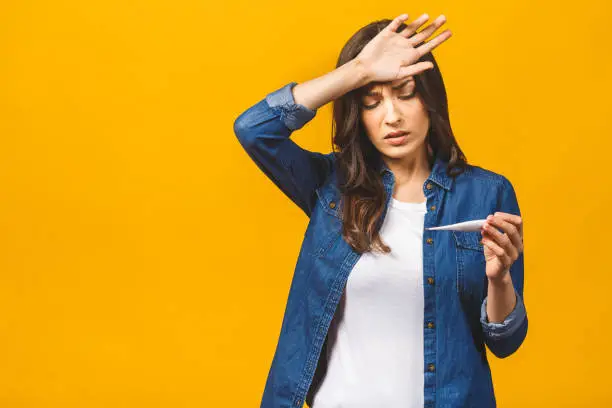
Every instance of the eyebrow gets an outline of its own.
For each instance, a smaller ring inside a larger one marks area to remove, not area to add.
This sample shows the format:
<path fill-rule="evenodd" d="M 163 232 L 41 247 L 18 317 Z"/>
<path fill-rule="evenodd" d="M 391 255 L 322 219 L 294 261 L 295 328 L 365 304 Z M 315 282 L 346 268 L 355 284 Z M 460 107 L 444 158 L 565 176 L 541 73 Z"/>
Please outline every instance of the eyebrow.
<path fill-rule="evenodd" d="M 401 88 L 409 82 L 414 82 L 414 78 L 410 78 L 397 85 L 392 87 L 393 90 L 397 90 Z M 380 92 L 376 92 L 371 90 L 368 90 L 365 94 L 365 96 L 380 95 Z"/>

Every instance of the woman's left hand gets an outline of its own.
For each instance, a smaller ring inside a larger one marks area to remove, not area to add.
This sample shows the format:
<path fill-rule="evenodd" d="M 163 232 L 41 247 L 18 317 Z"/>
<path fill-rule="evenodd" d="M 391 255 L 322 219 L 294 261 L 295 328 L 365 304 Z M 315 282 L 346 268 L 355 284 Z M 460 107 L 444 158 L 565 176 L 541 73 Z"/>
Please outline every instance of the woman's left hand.
<path fill-rule="evenodd" d="M 489 280 L 493 282 L 498 282 L 511 277 L 508 275 L 511 266 L 523 251 L 523 225 L 521 216 L 501 212 L 497 212 L 493 215 L 489 215 L 486 222 L 481 229 L 484 247 L 484 253 L 486 261 L 486 274 Z M 498 228 L 504 231 L 500 232 Z"/>

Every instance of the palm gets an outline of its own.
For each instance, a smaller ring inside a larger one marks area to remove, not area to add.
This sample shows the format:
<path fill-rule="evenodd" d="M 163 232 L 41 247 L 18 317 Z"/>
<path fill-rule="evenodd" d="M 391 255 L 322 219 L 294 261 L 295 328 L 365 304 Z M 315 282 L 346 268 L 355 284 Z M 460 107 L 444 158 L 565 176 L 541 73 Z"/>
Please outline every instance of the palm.
<path fill-rule="evenodd" d="M 403 66 L 410 65 L 417 61 L 420 57 L 420 53 L 409 45 L 404 44 L 403 46 L 385 38 L 376 38 L 365 47 L 363 56 L 371 60 L 370 69 L 371 75 L 381 82 L 390 81 L 397 79 L 401 77 L 401 69 Z"/>

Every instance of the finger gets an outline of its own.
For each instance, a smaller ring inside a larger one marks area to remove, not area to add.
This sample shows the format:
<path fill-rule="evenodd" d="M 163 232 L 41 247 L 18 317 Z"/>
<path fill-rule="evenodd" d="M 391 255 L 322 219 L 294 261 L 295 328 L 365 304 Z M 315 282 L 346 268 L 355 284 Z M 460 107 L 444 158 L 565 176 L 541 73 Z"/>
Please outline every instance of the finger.
<path fill-rule="evenodd" d="M 401 67 L 398 75 L 402 78 L 418 74 L 423 72 L 434 67 L 433 63 L 427 61 L 423 61 L 410 65 L 406 67 Z"/>
<path fill-rule="evenodd" d="M 401 14 L 401 15 L 397 17 L 390 23 L 385 28 L 385 30 L 392 32 L 396 32 L 397 30 L 404 21 L 408 19 L 408 14 Z"/>
<path fill-rule="evenodd" d="M 517 249 L 514 245 L 510 239 L 507 234 L 499 232 L 499 231 L 489 224 L 485 224 L 483 227 L 483 237 L 486 236 L 491 239 L 499 246 L 504 249 L 505 253 L 511 257 L 512 261 L 518 258 L 519 253 Z"/>
<path fill-rule="evenodd" d="M 497 244 L 489 237 L 483 236 L 482 242 L 486 246 L 499 258 L 505 269 L 509 268 L 512 264 L 512 260 L 507 254 L 504 249 Z"/>
<path fill-rule="evenodd" d="M 512 223 L 518 228 L 521 238 L 523 237 L 523 221 L 521 216 L 520 215 L 516 215 L 503 212 L 495 212 L 494 216 L 499 216 L 501 217 L 505 220 Z"/>
<path fill-rule="evenodd" d="M 512 223 L 508 222 L 503 218 L 498 215 L 494 215 L 492 216 L 488 216 L 492 219 L 487 218 L 487 221 L 503 230 L 509 237 L 513 244 L 518 250 L 521 253 L 523 249 L 523 240 L 521 235 L 517 227 Z"/>
<path fill-rule="evenodd" d="M 431 36 L 434 32 L 446 22 L 446 18 L 444 15 L 440 15 L 434 22 L 418 33 L 411 37 L 409 39 L 413 45 L 417 46 L 416 45 L 421 43 Z"/>
<path fill-rule="evenodd" d="M 406 25 L 406 28 L 399 32 L 399 34 L 407 38 L 414 34 L 417 30 L 418 28 L 424 24 L 429 20 L 429 16 L 425 13 L 420 16 L 412 22 Z"/>
<path fill-rule="evenodd" d="M 447 29 L 431 39 L 431 40 L 416 48 L 415 48 L 419 53 L 422 56 L 430 52 L 435 48 L 452 36 L 451 31 Z"/>

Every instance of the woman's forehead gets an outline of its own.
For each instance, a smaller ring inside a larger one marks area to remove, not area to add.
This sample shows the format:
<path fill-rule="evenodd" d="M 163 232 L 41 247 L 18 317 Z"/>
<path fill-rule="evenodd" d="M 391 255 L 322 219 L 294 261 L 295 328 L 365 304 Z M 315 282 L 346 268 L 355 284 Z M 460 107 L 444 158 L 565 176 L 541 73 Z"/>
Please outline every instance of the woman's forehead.
<path fill-rule="evenodd" d="M 364 92 L 368 92 L 380 86 L 385 86 L 390 87 L 394 90 L 402 88 L 403 86 L 414 82 L 414 76 L 409 76 L 411 77 L 407 77 L 391 81 L 383 81 L 385 82 L 377 81 L 373 81 L 364 86 L 363 89 Z"/>

